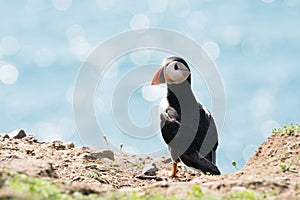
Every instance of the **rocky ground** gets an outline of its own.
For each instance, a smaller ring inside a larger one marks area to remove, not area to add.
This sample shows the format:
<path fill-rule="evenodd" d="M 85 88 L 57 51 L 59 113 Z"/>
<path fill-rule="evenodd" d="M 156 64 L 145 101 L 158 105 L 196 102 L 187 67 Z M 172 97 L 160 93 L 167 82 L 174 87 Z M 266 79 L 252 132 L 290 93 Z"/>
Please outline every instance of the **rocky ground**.
<path fill-rule="evenodd" d="M 230 198 L 233 194 L 238 199 L 246 195 L 248 199 L 265 199 L 300 199 L 300 135 L 296 134 L 273 135 L 261 145 L 243 168 L 235 173 L 216 176 L 210 176 L 191 170 L 187 170 L 183 165 L 179 169 L 180 178 L 170 178 L 165 176 L 165 172 L 170 169 L 170 158 L 137 157 L 137 156 L 108 150 L 94 151 L 86 147 L 74 147 L 74 143 L 63 143 L 59 141 L 49 142 L 40 142 L 33 136 L 27 135 L 23 130 L 17 130 L 9 134 L 1 134 L 0 139 L 0 199 L 31 199 L 32 195 L 26 195 L 27 190 L 21 189 L 23 186 L 12 187 L 14 177 L 24 173 L 28 177 L 36 177 L 43 180 L 45 177 L 51 184 L 58 188 L 59 192 L 67 196 L 58 196 L 63 199 L 77 198 L 75 194 L 80 193 L 78 199 L 85 198 L 105 198 L 112 194 L 125 193 L 124 199 L 132 197 L 125 196 L 134 191 L 143 196 L 148 193 L 159 193 L 160 198 L 173 197 L 177 199 L 195 198 L 199 197 Z M 36 179 L 28 179 L 30 184 Z M 93 194 L 95 196 L 87 196 Z"/>

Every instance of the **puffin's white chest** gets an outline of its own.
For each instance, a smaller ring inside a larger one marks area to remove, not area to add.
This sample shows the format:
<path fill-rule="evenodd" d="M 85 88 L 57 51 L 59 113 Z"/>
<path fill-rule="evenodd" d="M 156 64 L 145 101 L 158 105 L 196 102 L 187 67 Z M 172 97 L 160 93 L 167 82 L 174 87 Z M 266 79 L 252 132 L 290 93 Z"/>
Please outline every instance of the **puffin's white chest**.
<path fill-rule="evenodd" d="M 165 95 L 160 102 L 159 107 L 159 114 L 164 113 L 165 113 L 167 108 L 169 107 L 169 103 L 167 99 L 167 95 Z"/>

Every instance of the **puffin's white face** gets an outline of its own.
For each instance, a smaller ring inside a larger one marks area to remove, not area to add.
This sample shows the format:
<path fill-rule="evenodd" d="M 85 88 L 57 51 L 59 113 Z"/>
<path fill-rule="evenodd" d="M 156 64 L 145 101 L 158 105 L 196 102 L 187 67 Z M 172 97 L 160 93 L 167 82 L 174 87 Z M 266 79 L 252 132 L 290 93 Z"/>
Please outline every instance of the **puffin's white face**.
<path fill-rule="evenodd" d="M 182 63 L 177 61 L 173 61 L 164 67 L 163 71 L 165 80 L 167 83 L 168 84 L 179 84 L 183 82 L 189 77 L 190 73 L 189 69 Z"/>
<path fill-rule="evenodd" d="M 164 60 L 162 64 L 162 67 L 160 67 L 153 77 L 151 85 L 164 84 L 162 83 L 173 84 L 179 84 L 187 80 L 190 75 L 190 71 L 188 67 L 184 64 L 185 62 L 184 60 L 178 57 L 169 57 Z"/>

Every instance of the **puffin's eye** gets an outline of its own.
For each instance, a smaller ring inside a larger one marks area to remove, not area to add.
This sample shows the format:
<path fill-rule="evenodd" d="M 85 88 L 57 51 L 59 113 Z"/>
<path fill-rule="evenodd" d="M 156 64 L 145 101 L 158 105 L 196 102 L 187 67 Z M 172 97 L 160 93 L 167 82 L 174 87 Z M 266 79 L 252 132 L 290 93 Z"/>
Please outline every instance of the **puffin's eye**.
<path fill-rule="evenodd" d="M 174 66 L 174 70 L 178 70 L 178 67 L 176 63 Z"/>

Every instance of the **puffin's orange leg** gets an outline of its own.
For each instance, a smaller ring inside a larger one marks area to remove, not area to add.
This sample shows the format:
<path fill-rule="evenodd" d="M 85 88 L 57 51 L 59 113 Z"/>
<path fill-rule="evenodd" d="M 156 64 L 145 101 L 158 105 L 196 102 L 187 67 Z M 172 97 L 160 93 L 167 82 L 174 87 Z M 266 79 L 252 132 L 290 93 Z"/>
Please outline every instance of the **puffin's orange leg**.
<path fill-rule="evenodd" d="M 177 163 L 173 162 L 175 163 L 172 163 L 172 168 L 171 172 L 167 172 L 167 174 L 166 175 L 170 177 L 178 177 L 176 178 L 180 177 L 177 175 L 178 168 L 177 170 Z"/>

